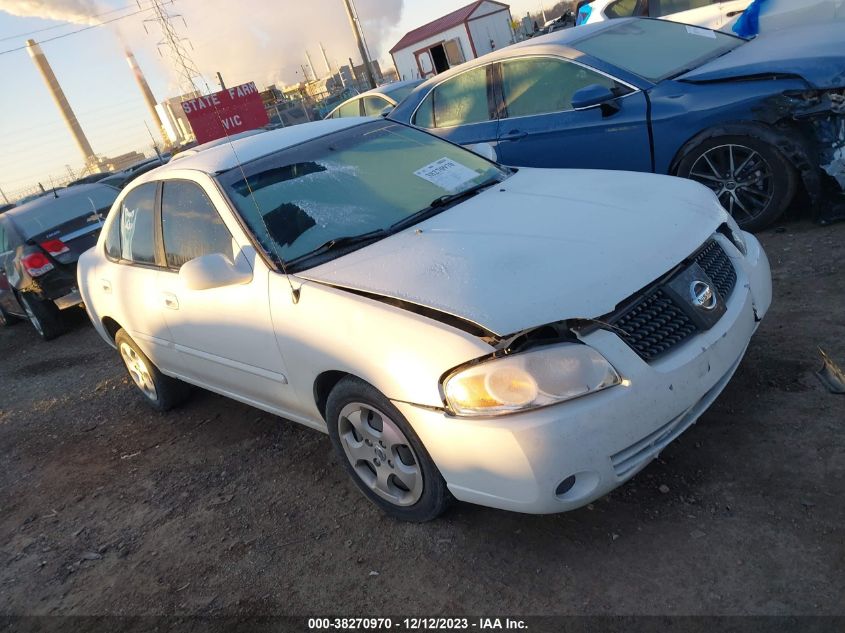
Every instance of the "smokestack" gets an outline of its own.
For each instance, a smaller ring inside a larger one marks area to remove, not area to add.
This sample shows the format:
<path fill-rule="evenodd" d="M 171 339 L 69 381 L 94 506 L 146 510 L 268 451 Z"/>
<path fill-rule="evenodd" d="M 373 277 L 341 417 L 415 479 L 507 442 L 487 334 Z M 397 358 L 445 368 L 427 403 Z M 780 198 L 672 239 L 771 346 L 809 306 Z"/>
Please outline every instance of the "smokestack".
<path fill-rule="evenodd" d="M 305 51 L 305 55 L 308 62 L 308 65 L 311 71 L 312 77 L 315 82 L 318 78 L 316 74 L 316 69 L 314 66 L 307 48 Z"/>
<path fill-rule="evenodd" d="M 156 100 L 147 82 L 143 73 L 138 64 L 133 52 L 126 46 L 125 51 L 126 60 L 135 77 L 136 81 L 146 103 L 151 116 L 154 123 L 157 127 L 165 145 L 169 145 L 169 141 L 161 119 L 156 108 Z"/>
<path fill-rule="evenodd" d="M 40 47 L 33 39 L 26 41 L 28 52 L 42 76 L 59 110 L 85 159 L 87 165 L 92 166 L 97 164 L 97 159 L 90 144 L 87 139 L 54 74 Z"/>
<path fill-rule="evenodd" d="M 331 75 L 333 74 L 331 66 L 329 60 L 327 56 L 326 50 L 322 43 L 320 43 L 320 47 L 322 52 L 323 59 L 326 67 L 327 74 Z"/>

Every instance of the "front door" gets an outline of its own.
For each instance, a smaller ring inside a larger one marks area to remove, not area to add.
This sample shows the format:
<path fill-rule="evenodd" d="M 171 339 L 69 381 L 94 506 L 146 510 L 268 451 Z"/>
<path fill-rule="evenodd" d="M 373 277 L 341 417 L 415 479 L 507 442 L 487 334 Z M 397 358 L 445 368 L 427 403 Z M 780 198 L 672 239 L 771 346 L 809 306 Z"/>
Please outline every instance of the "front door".
<path fill-rule="evenodd" d="M 249 245 L 233 238 L 233 234 L 225 224 L 208 194 L 198 183 L 187 180 L 166 180 L 162 183 L 161 206 L 161 228 L 165 265 L 159 278 L 159 301 L 177 354 L 172 370 L 190 381 L 259 406 L 276 408 L 292 397 L 287 382 L 287 372 L 277 345 L 270 316 L 268 294 L 268 270 Z M 199 290 L 186 289 L 179 275 L 180 266 L 198 257 L 221 252 L 237 265 L 253 273 L 251 281 L 245 284 Z"/>
<path fill-rule="evenodd" d="M 500 81 L 503 105 L 501 118 L 498 122 L 498 158 L 501 163 L 512 166 L 558 168 L 591 168 L 651 171 L 651 159 L 647 125 L 647 105 L 645 95 L 594 70 L 564 59 L 549 57 L 529 57 L 502 61 Z M 579 89 L 596 84 L 603 86 L 620 95 L 609 107 L 599 106 L 576 110 L 572 106 L 572 97 Z"/>

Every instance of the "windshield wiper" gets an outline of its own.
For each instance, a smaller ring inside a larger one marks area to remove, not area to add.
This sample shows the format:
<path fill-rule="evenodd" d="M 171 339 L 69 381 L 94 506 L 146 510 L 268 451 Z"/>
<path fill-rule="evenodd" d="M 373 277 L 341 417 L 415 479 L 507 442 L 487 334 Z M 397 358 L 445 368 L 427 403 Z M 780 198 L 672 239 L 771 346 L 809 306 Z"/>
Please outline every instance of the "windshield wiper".
<path fill-rule="evenodd" d="M 493 178 L 488 180 L 457 193 L 441 196 L 437 198 L 430 203 L 429 208 L 436 208 L 444 206 L 452 202 L 466 198 L 476 194 L 480 191 L 499 182 L 498 178 Z"/>
<path fill-rule="evenodd" d="M 333 238 L 327 241 L 315 249 L 286 263 L 290 266 L 311 258 L 339 249 L 355 245 L 373 242 L 388 236 L 392 232 L 384 229 L 379 229 L 367 233 L 351 236 L 345 236 Z"/>
<path fill-rule="evenodd" d="M 390 229 L 398 230 L 417 223 L 440 212 L 445 207 L 453 203 L 466 199 L 475 195 L 482 190 L 501 182 L 500 178 L 492 178 L 457 193 L 444 195 L 435 199 L 425 208 L 407 217 L 392 225 Z"/>

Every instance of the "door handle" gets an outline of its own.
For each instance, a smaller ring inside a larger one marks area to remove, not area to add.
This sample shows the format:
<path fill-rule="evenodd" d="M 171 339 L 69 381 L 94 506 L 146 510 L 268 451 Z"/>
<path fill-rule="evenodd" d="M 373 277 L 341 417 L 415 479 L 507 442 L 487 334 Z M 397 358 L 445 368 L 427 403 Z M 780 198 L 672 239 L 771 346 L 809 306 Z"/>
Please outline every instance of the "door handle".
<path fill-rule="evenodd" d="M 170 293 L 164 293 L 164 303 L 166 308 L 173 310 L 179 310 L 179 303 L 177 298 L 174 294 Z"/>
<path fill-rule="evenodd" d="M 528 132 L 517 130 L 513 130 L 508 133 L 500 137 L 500 140 L 507 141 L 512 141 L 519 140 L 528 136 Z"/>

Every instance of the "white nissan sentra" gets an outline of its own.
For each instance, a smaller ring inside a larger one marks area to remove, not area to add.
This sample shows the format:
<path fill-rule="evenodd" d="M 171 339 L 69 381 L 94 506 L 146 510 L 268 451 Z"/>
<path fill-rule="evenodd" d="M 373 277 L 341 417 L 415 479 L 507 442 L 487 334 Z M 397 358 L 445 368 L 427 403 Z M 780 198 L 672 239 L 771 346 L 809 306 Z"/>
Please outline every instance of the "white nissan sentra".
<path fill-rule="evenodd" d="M 134 181 L 115 202 L 99 240 L 78 262 L 79 286 L 94 327 L 119 352 L 141 394 L 159 410 L 177 405 L 193 384 L 328 433 L 342 463 L 363 493 L 391 516 L 418 522 L 436 517 L 454 499 L 526 513 L 553 513 L 580 507 L 631 478 L 700 417 L 730 380 L 772 298 L 769 262 L 756 238 L 740 230 L 709 189 L 685 179 L 623 172 L 527 169 L 511 170 L 430 135 L 387 120 L 337 119 L 259 134 L 173 162 Z"/>

